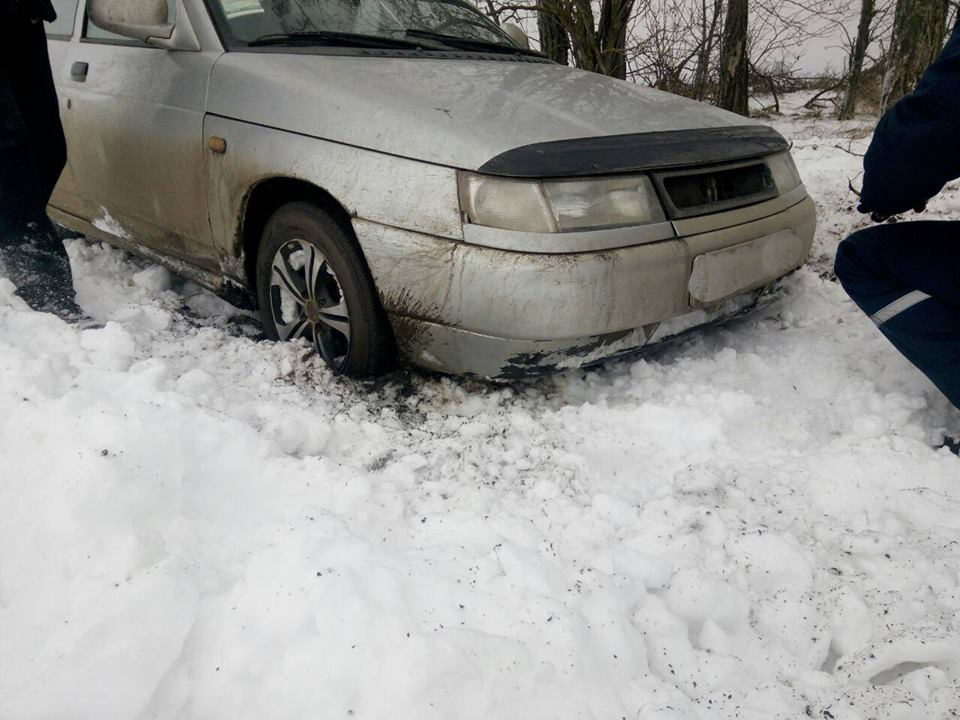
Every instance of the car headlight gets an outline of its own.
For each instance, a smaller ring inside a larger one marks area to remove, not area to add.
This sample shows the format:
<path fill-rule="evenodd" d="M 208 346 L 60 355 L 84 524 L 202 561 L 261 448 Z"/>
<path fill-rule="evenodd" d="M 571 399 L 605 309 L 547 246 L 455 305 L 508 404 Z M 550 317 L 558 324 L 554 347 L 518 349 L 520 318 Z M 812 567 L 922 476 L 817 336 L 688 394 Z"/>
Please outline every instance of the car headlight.
<path fill-rule="evenodd" d="M 765 160 L 778 190 L 781 195 L 794 189 L 803 183 L 795 164 L 789 152 L 785 151 L 767 157 Z"/>
<path fill-rule="evenodd" d="M 461 209 L 468 223 L 524 232 L 549 233 L 647 224 L 665 221 L 665 215 L 650 179 L 644 175 L 602 178 L 550 180 L 519 180 L 462 172 L 458 175 Z"/>

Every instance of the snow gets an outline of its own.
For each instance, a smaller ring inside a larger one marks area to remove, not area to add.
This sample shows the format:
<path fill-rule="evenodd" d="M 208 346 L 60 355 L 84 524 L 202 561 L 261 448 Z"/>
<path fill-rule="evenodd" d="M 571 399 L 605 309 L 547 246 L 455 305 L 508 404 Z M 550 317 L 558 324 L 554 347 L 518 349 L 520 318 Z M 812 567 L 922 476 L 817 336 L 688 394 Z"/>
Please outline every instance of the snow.
<path fill-rule="evenodd" d="M 247 316 L 148 261 L 85 240 L 68 243 L 81 305 L 105 325 L 84 330 L 27 309 L 0 278 L 0 719 L 93 718 L 620 718 L 665 720 L 721 718 L 948 718 L 960 710 L 960 460 L 935 446 L 944 428 L 960 429 L 960 416 L 860 315 L 830 275 L 837 241 L 863 223 L 846 184 L 857 176 L 862 153 L 868 120 L 844 123 L 790 116 L 779 122 L 821 212 L 811 264 L 787 281 L 783 298 L 754 315 L 635 357 L 530 383 L 490 384 L 403 372 L 375 383 L 333 379 L 304 345 L 258 342 Z M 957 216 L 960 196 L 953 186 L 930 207 L 933 216 Z"/>
<path fill-rule="evenodd" d="M 94 227 L 104 232 L 128 241 L 133 240 L 132 236 L 109 212 L 106 208 L 101 207 L 102 217 L 93 219 L 92 224 Z"/>

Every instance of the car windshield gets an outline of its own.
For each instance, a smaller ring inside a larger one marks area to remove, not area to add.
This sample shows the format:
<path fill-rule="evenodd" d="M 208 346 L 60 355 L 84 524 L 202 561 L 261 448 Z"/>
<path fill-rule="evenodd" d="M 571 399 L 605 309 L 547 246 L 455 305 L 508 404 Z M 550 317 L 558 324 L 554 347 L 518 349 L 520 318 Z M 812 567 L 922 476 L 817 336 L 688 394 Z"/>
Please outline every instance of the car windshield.
<path fill-rule="evenodd" d="M 378 38 L 383 38 L 385 46 L 396 47 L 399 40 L 430 47 L 444 46 L 447 39 L 450 47 L 465 48 L 464 42 L 500 46 L 514 50 L 519 49 L 500 28 L 463 0 L 214 0 L 232 35 L 243 42 L 258 44 L 349 44 L 349 36 L 356 36 L 358 45 L 368 46 Z"/>

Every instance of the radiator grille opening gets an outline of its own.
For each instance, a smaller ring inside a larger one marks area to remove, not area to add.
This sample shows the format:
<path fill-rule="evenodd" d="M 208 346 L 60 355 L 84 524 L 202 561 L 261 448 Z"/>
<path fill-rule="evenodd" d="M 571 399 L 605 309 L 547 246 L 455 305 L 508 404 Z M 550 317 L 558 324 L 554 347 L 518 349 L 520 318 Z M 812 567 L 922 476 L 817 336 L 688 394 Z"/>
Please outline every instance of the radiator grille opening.
<path fill-rule="evenodd" d="M 710 169 L 699 172 L 662 176 L 662 185 L 678 214 L 687 215 L 710 212 L 750 204 L 776 195 L 776 187 L 771 173 L 765 163 L 759 163 L 731 168 Z"/>

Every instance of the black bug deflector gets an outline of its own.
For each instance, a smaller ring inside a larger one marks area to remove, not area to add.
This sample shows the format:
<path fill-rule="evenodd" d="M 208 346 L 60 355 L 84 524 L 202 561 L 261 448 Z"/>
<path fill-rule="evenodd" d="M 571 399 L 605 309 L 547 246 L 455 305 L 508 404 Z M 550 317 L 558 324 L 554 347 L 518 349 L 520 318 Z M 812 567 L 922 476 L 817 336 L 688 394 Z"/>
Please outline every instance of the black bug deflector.
<path fill-rule="evenodd" d="M 555 141 L 524 146 L 507 151 L 491 159 L 477 170 L 482 173 L 510 177 L 545 178 L 601 175 L 713 165 L 754 159 L 788 149 L 788 142 L 772 128 L 759 125 L 657 132 Z"/>

